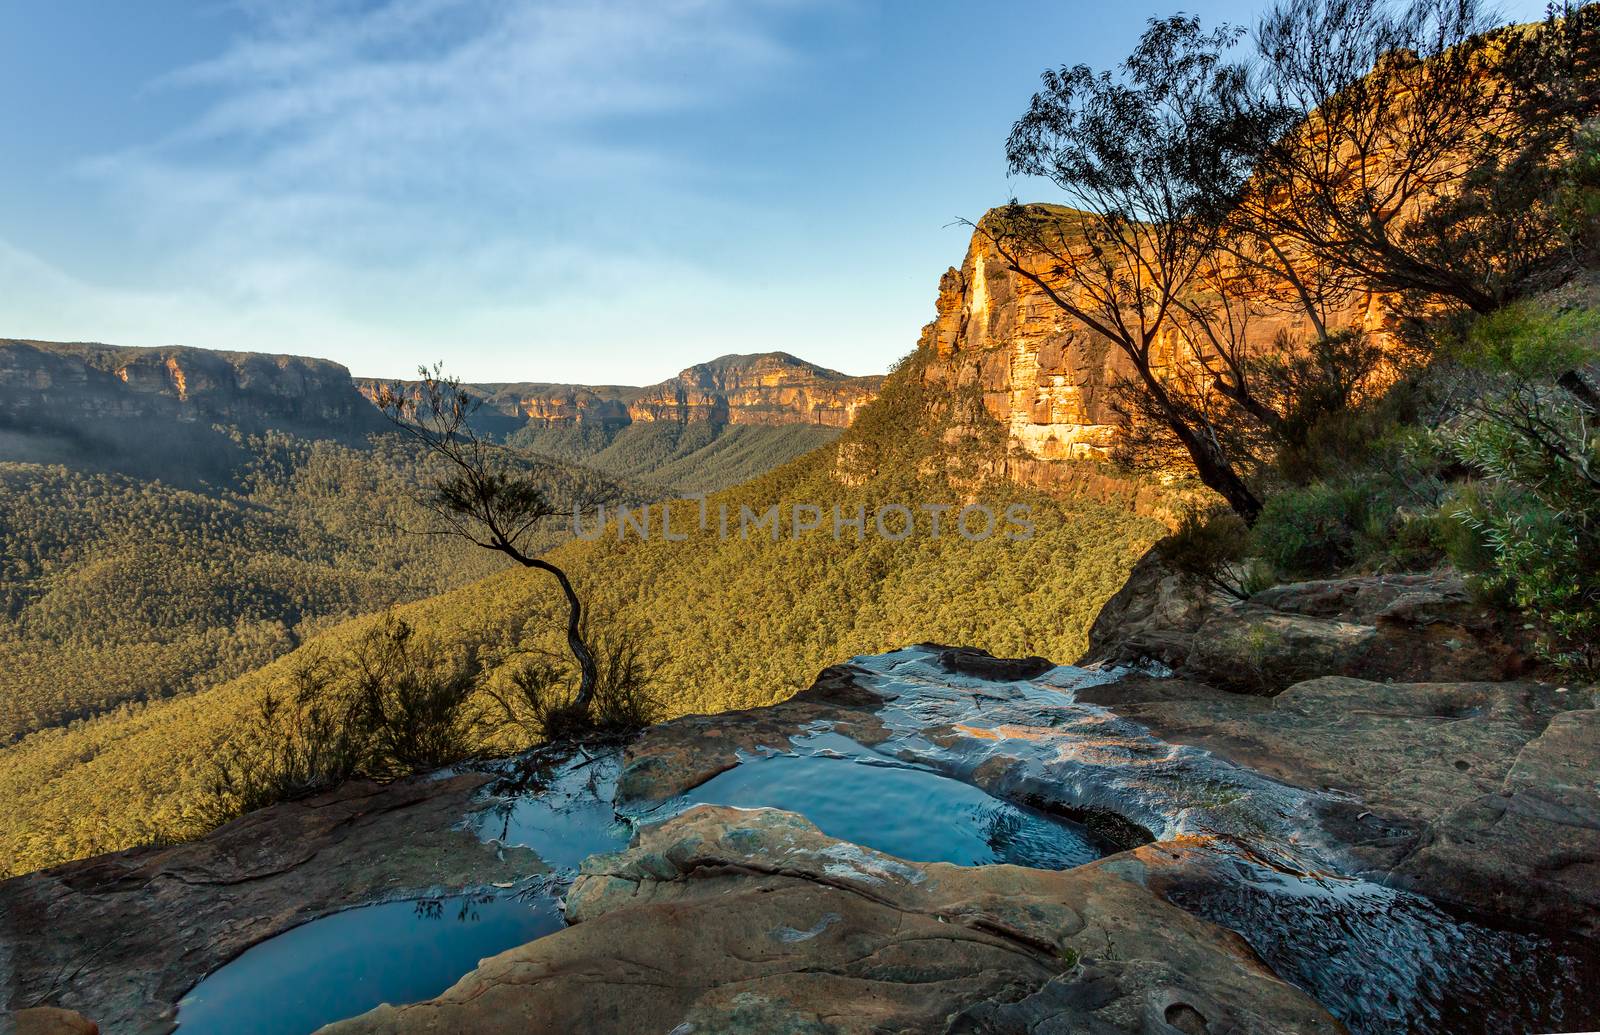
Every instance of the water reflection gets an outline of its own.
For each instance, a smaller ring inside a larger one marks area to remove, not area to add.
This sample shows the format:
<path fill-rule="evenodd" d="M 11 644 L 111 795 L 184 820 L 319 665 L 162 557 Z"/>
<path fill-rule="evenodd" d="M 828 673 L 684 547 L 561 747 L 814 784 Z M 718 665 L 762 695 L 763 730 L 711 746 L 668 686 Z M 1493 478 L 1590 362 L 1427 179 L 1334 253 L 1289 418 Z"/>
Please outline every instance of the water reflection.
<path fill-rule="evenodd" d="M 198 984 L 179 1003 L 178 1025 L 183 1035 L 304 1035 L 329 1022 L 362 1013 L 382 1003 L 408 1003 L 437 996 L 485 958 L 559 929 L 563 922 L 554 900 L 536 888 L 533 894 L 481 894 L 385 903 L 342 911 L 294 928 L 251 948 Z"/>
<path fill-rule="evenodd" d="M 689 791 L 676 804 L 676 810 L 703 803 L 751 808 L 771 807 L 801 814 L 828 835 L 910 861 L 975 865 L 1006 863 L 1045 869 L 1065 869 L 1092 861 L 1102 854 L 1084 827 L 991 796 L 975 786 L 917 767 L 899 764 L 850 741 L 852 750 L 845 752 L 832 748 L 814 753 L 777 754 L 750 759 Z"/>

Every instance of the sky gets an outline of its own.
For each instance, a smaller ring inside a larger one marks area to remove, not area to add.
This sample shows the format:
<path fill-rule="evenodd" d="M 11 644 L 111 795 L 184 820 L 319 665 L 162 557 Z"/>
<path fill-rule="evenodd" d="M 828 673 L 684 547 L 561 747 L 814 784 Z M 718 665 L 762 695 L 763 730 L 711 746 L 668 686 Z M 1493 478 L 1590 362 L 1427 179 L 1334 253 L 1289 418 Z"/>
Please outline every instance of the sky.
<path fill-rule="evenodd" d="M 0 130 L 0 337 L 199 347 L 331 357 L 363 376 L 400 377 L 437 360 L 465 380 L 649 384 L 722 353 L 782 350 L 852 374 L 879 373 L 913 348 L 946 267 L 961 263 L 969 234 L 958 223 L 1010 198 L 1050 200 L 1049 184 L 1007 179 L 1002 142 L 1048 66 L 1116 64 L 1151 17 L 1187 9 L 1208 22 L 1250 23 L 1260 3 L 1218 0 L 1167 6 L 1082 0 L 587 0 L 0 0 L 0 75 L 8 112 Z M 1499 7 L 1509 17 L 1536 18 L 1540 0 L 1510 0 Z"/>

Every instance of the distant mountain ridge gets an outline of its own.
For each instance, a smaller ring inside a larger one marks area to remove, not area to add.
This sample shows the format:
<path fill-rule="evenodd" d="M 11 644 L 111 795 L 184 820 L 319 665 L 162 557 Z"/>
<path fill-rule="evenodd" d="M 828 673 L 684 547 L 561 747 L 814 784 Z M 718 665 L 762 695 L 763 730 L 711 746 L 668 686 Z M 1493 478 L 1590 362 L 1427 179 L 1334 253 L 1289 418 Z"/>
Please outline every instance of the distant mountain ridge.
<path fill-rule="evenodd" d="M 381 420 L 360 398 L 372 399 L 385 379 L 352 376 L 343 364 L 314 357 L 214 350 L 184 346 L 132 347 L 93 343 L 0 338 L 0 428 L 16 431 L 72 429 L 97 419 L 172 419 L 185 422 L 234 424 L 250 429 L 271 425 L 359 434 L 380 428 Z M 772 425 L 809 424 L 842 429 L 879 391 L 884 377 L 847 375 L 782 352 L 725 355 L 684 369 L 674 378 L 648 386 L 506 382 L 467 385 L 484 400 L 485 413 L 510 419 L 495 422 L 503 433 L 519 427 L 622 426 L 648 422 Z"/>
<path fill-rule="evenodd" d="M 836 428 L 848 427 L 861 407 L 875 398 L 883 382 L 882 375 L 852 376 L 814 364 L 782 351 L 756 354 L 730 354 L 686 368 L 675 377 L 649 386 L 593 385 L 538 383 L 481 383 L 466 385 L 483 399 L 483 408 L 516 424 L 537 428 L 596 426 L 614 429 L 635 423 L 658 422 L 771 425 L 810 424 Z M 373 378 L 357 378 L 357 389 L 372 399 L 381 386 L 397 382 Z"/>

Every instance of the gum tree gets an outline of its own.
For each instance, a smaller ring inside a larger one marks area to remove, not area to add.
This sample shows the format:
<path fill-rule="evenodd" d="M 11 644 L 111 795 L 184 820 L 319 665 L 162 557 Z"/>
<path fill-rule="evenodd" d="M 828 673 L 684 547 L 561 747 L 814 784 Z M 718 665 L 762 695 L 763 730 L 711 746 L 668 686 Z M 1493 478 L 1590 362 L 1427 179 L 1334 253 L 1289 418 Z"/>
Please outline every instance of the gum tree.
<path fill-rule="evenodd" d="M 427 534 L 453 535 L 502 554 L 523 567 L 549 573 L 559 585 L 567 606 L 566 644 L 580 671 L 579 688 L 571 706 L 576 714 L 587 712 L 599 678 L 597 662 L 587 638 L 584 605 L 565 570 L 537 553 L 530 543 L 536 531 L 565 512 L 551 492 L 550 479 L 540 479 L 525 466 L 514 463 L 511 451 L 483 439 L 470 420 L 481 401 L 438 366 L 419 368 L 420 381 L 414 386 L 388 385 L 380 389 L 376 403 L 393 424 L 443 464 L 444 472 L 420 500 L 436 521 Z M 610 489 L 571 485 L 574 506 L 583 509 L 611 501 Z"/>
<path fill-rule="evenodd" d="M 1262 509 L 1211 414 L 1169 383 L 1160 370 L 1180 333 L 1179 324 L 1202 315 L 1192 303 L 1205 262 L 1216 254 L 1227 216 L 1248 181 L 1259 140 L 1270 135 L 1273 113 L 1254 104 L 1244 65 L 1226 59 L 1242 32 L 1226 26 L 1207 32 L 1194 17 L 1182 15 L 1152 21 L 1131 55 L 1112 72 L 1098 72 L 1084 65 L 1046 72 L 1028 110 L 1014 125 L 1006 145 L 1010 172 L 1049 179 L 1065 194 L 1070 210 L 1013 203 L 989 215 L 977 227 L 1014 272 L 1038 286 L 1049 301 L 1115 347 L 1128 361 L 1143 417 L 1158 423 L 1185 451 L 1202 482 L 1219 494 L 1246 522 L 1253 522 Z"/>

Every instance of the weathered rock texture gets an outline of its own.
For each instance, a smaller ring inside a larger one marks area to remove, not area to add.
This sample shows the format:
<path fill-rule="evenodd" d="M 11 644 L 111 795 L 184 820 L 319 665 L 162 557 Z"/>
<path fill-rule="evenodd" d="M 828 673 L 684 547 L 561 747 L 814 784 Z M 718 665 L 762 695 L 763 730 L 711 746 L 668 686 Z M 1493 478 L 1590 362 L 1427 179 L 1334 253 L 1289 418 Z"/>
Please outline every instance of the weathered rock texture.
<path fill-rule="evenodd" d="M 1094 866 L 1063 872 L 907 863 L 825 836 L 793 813 L 701 807 L 661 826 L 644 829 L 635 846 L 617 855 L 591 857 L 568 897 L 569 929 L 490 959 L 437 999 L 413 1006 L 387 1007 L 323 1030 L 330 1035 L 369 1033 L 676 1031 L 682 1033 L 879 1032 L 1176 1032 L 1179 1018 L 1231 1033 L 1338 1032 L 1341 1027 L 1303 993 L 1273 976 L 1237 937 L 1165 903 L 1129 874 Z"/>
<path fill-rule="evenodd" d="M 1354 862 L 1352 871 L 1501 922 L 1600 937 L 1600 728 L 1594 693 L 1529 682 L 1383 683 L 1329 675 L 1297 684 L 1270 700 L 1239 695 L 1184 680 L 1134 678 L 1084 689 L 1079 697 L 1143 724 L 1166 740 L 1200 747 L 1292 786 L 1336 795 L 1318 804 L 1319 820 Z"/>
<path fill-rule="evenodd" d="M 170 847 L 140 848 L 75 862 L 0 883 L 0 957 L 0 971 L 11 968 L 0 1024 L 8 1011 L 44 1006 L 73 1009 L 119 1035 L 171 1032 L 178 999 L 202 977 L 253 944 L 325 913 L 377 899 L 485 884 L 538 871 L 538 861 L 524 850 L 497 852 L 457 826 L 484 776 L 466 775 L 448 779 L 408 781 L 382 786 L 355 782 L 327 795 L 251 813 L 194 842 Z"/>
<path fill-rule="evenodd" d="M 1006 1033 L 1339 1032 L 1339 1021 L 1365 1033 L 1566 1030 L 1600 1020 L 1592 977 L 1600 971 L 1600 724 L 1595 691 L 1522 681 L 1377 682 L 1333 675 L 1299 682 L 1273 697 L 1230 692 L 1204 683 L 991 658 L 978 651 L 923 645 L 830 668 L 808 691 L 771 708 L 673 720 L 630 743 L 607 801 L 641 824 L 626 851 L 587 858 L 565 904 L 572 926 L 487 959 L 440 996 L 330 1025 L 328 1032 L 973 1032 Z M 458 823 L 481 779 L 469 776 L 346 790 L 246 817 L 189 846 L 121 852 L 0 884 L 1 945 L 16 976 L 10 1007 L 73 1007 L 115 1031 L 167 1031 L 173 1001 L 202 975 L 253 942 L 336 907 L 431 885 L 459 887 L 532 872 L 530 858 L 500 858 Z M 1067 871 L 909 862 L 825 835 L 794 813 L 694 805 L 693 788 L 721 771 L 775 749 L 930 769 L 1006 800 L 1083 821 L 1108 856 Z M 1288 586 L 1275 601 L 1358 619 L 1408 598 L 1391 583 Z"/>
<path fill-rule="evenodd" d="M 1475 602 L 1462 578 L 1452 571 L 1325 580 L 1276 586 L 1241 602 L 1203 591 L 1168 569 L 1154 550 L 1139 562 L 1125 586 L 1107 602 L 1090 630 L 1088 662 L 1128 666 L 1155 661 L 1181 675 L 1242 692 L 1272 694 L 1302 680 L 1327 675 L 1410 681 L 1496 681 L 1539 674 L 1528 632 L 1513 616 Z"/>
<path fill-rule="evenodd" d="M 248 427 L 273 425 L 310 426 L 360 431 L 383 423 L 352 387 L 348 369 L 332 361 L 302 357 L 214 351 L 191 348 L 127 348 L 97 344 L 0 340 L 0 427 L 70 426 L 109 418 L 128 420 L 156 419 L 237 424 Z"/>
<path fill-rule="evenodd" d="M 671 380 L 645 387 L 521 383 L 469 385 L 490 412 L 540 427 L 591 425 L 616 427 L 639 422 L 709 422 L 715 424 L 815 424 L 841 428 L 851 423 L 858 411 L 875 397 L 883 380 L 881 376 L 854 377 L 812 364 L 785 353 L 726 356 L 685 369 Z M 371 398 L 386 382 L 360 378 L 356 387 Z"/>
<path fill-rule="evenodd" d="M 76 1012 L 52 1007 L 39 1007 L 20 1011 L 15 1018 L 15 1035 L 101 1035 L 99 1026 Z"/>
<path fill-rule="evenodd" d="M 433 1001 L 378 1010 L 326 1029 L 338 1035 L 461 1031 L 1006 1032 L 1340 1031 L 1325 1007 L 1364 1031 L 1492 1032 L 1600 1017 L 1584 976 L 1596 957 L 1576 940 L 1597 935 L 1600 831 L 1593 695 L 1530 682 L 1381 683 L 1331 676 L 1300 683 L 1271 699 L 1174 678 L 1122 677 L 924 645 L 830 669 L 811 690 L 772 708 L 678 720 L 650 730 L 627 750 L 617 792 L 621 810 L 647 819 L 691 802 L 698 783 L 765 750 L 801 749 L 811 737 L 873 745 L 878 758 L 929 767 L 1008 799 L 1088 820 L 1116 811 L 1138 823 L 1098 827 L 1113 854 L 1091 865 L 1061 872 L 907 862 L 825 836 L 793 813 L 698 806 L 639 832 L 629 850 L 588 859 L 566 902 L 571 928 L 493 957 Z M 1361 610 L 1393 595 L 1379 586 L 1318 587 L 1280 596 L 1332 595 Z M 1462 924 L 1434 903 L 1460 907 L 1487 924 Z"/>

